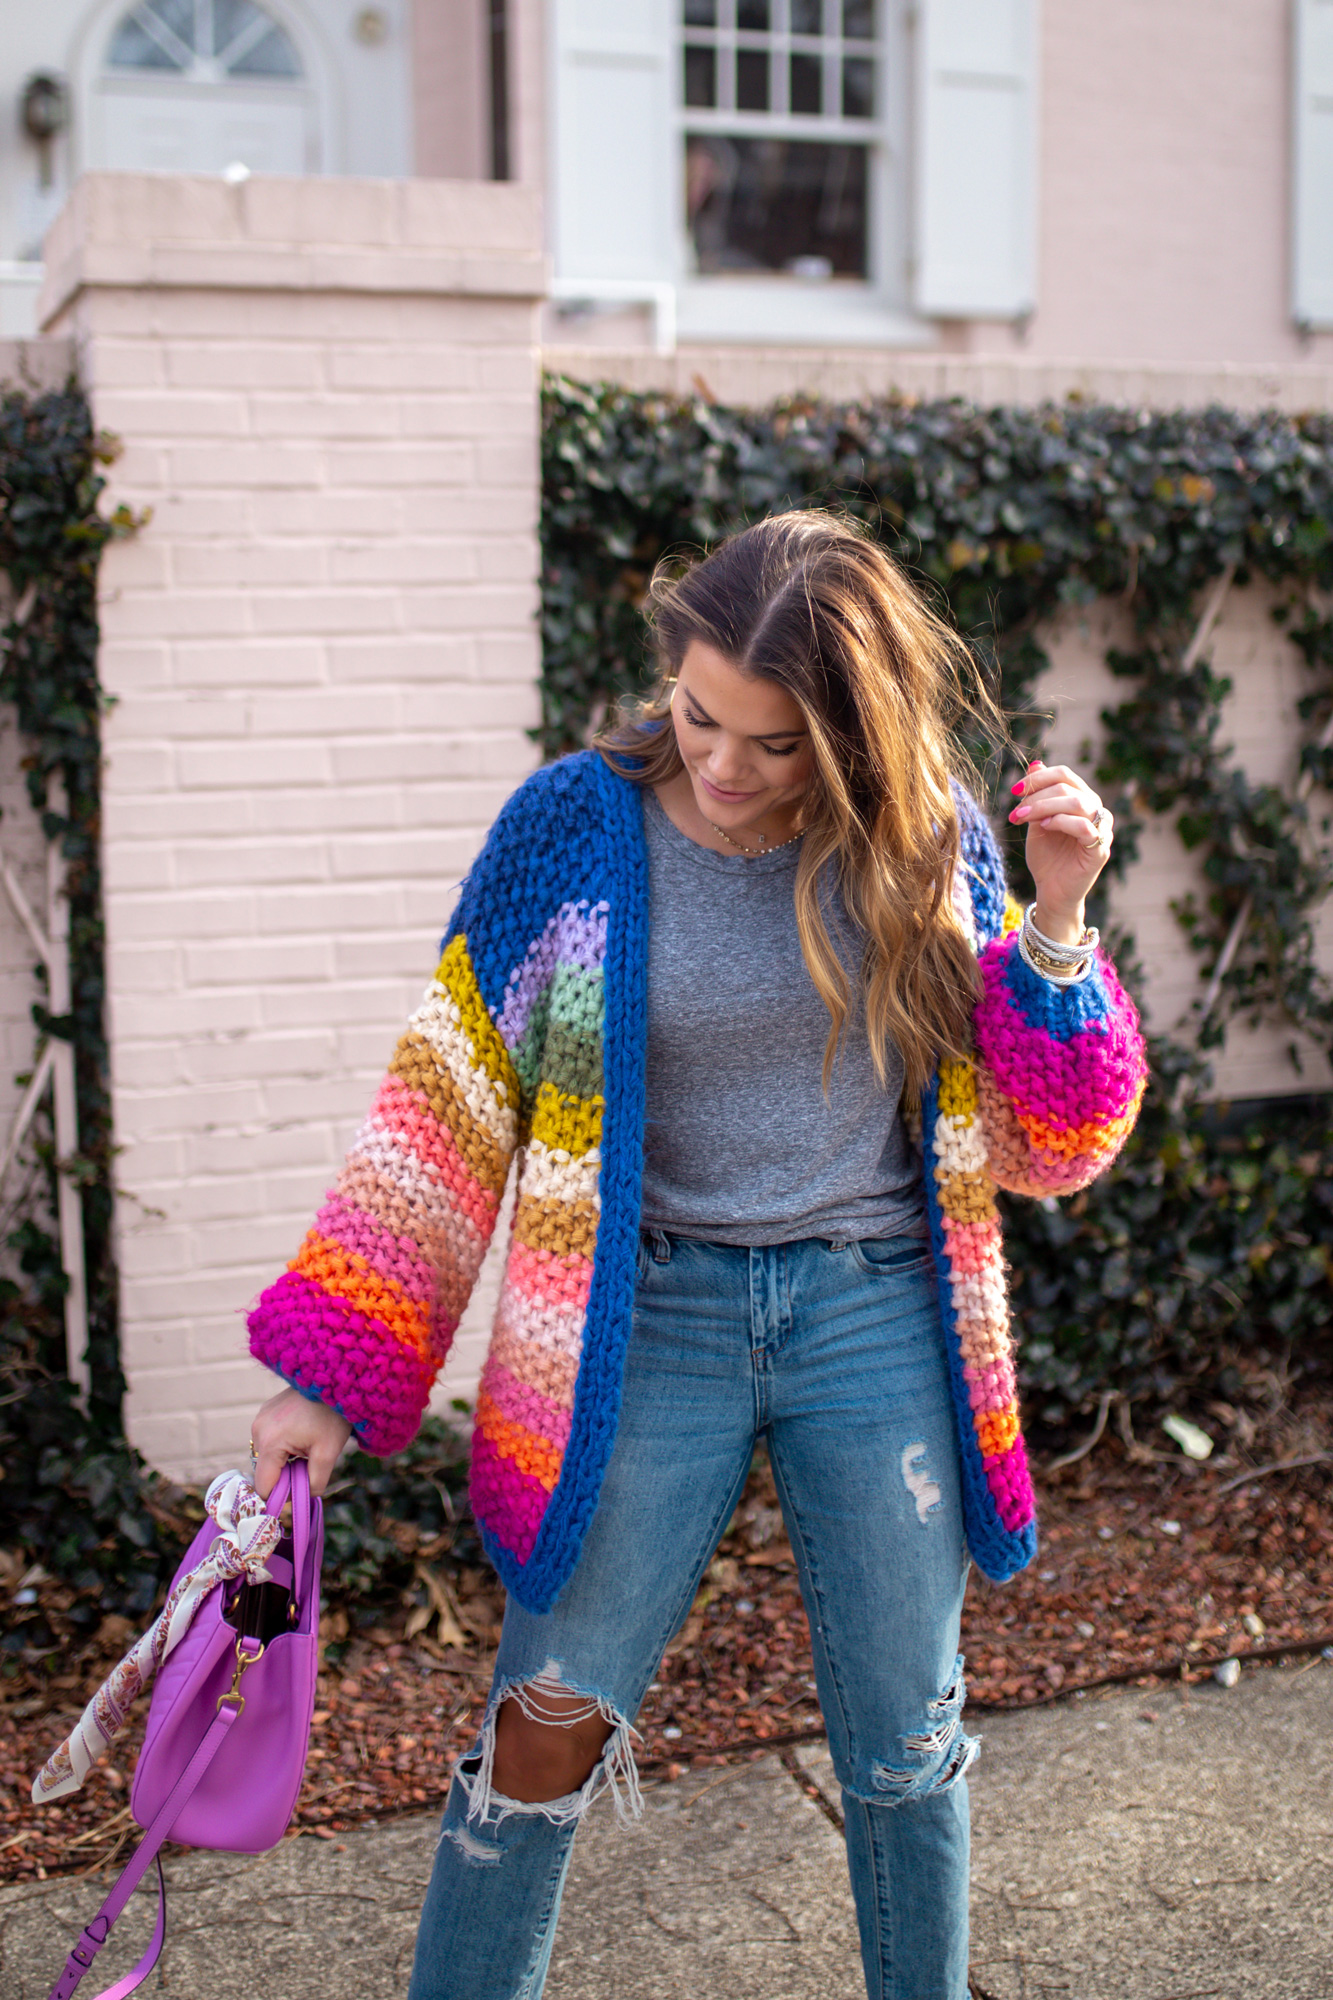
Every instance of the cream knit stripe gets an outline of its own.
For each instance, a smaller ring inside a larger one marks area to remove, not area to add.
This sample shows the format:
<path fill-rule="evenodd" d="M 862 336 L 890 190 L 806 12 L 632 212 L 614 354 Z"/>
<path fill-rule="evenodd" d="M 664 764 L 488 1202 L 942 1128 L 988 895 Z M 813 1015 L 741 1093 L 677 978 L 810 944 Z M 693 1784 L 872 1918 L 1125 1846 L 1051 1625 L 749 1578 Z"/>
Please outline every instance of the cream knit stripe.
<path fill-rule="evenodd" d="M 509 1105 L 504 1081 L 492 1079 L 483 1067 L 474 1044 L 463 1026 L 461 1011 L 453 997 L 439 982 L 435 982 L 409 1023 L 435 1055 L 461 1101 L 476 1122 L 505 1154 L 513 1153 L 518 1133 L 518 1107 Z"/>

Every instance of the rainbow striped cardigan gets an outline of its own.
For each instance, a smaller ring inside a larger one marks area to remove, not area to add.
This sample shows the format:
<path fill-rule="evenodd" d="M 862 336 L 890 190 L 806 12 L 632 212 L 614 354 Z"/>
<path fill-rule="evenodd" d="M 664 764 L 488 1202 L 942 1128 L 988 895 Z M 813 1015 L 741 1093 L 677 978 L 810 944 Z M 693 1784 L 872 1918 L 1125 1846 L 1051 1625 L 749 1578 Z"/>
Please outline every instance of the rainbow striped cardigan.
<path fill-rule="evenodd" d="M 495 1226 L 512 1161 L 519 1161 L 512 1238 L 477 1405 L 471 1467 L 472 1501 L 488 1552 L 505 1584 L 530 1611 L 547 1610 L 574 1569 L 614 1442 L 633 1303 L 644 1119 L 648 869 L 639 790 L 586 751 L 539 771 L 507 802 L 465 883 L 434 981 L 399 1044 L 367 1119 L 296 1258 L 249 1313 L 251 1352 L 302 1392 L 341 1411 L 367 1450 L 389 1455 L 414 1437 Z M 1137 1017 L 1105 959 L 1080 986 L 1060 990 L 1032 973 L 1018 953 L 997 848 L 979 809 L 960 794 L 964 862 L 954 886 L 955 909 L 979 953 L 983 982 L 972 1058 L 942 1064 L 922 1103 L 925 1182 L 958 1422 L 968 1539 L 979 1566 L 1000 1581 L 1030 1561 L 1037 1547 L 1034 1505 L 1020 1425 L 995 1186 L 1042 1196 L 1080 1189 L 1108 1165 L 1133 1125 L 1147 1076 Z"/>

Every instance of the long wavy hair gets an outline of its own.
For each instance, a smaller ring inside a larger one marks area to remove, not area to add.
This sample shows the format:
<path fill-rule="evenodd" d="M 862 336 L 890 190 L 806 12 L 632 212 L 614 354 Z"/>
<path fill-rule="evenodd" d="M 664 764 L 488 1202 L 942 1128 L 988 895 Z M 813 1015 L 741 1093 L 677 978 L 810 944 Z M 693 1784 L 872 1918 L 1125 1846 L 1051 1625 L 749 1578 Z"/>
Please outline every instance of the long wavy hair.
<path fill-rule="evenodd" d="M 951 779 L 968 785 L 975 769 L 953 734 L 965 714 L 996 741 L 1007 737 L 1004 721 L 961 639 L 931 608 L 890 556 L 855 525 L 825 511 L 792 511 L 747 527 L 688 568 L 668 559 L 658 565 L 650 587 L 651 615 L 661 674 L 648 699 L 623 703 L 594 740 L 611 769 L 643 786 L 660 784 L 684 768 L 669 715 L 673 685 L 691 641 L 705 641 L 746 674 L 778 684 L 796 701 L 810 734 L 815 773 L 798 822 L 804 832 L 794 891 L 804 961 L 831 1018 L 823 1071 L 826 1090 L 855 999 L 825 918 L 826 884 L 836 879 L 847 914 L 863 940 L 862 989 L 865 1023 L 876 1072 L 884 1083 L 889 1040 L 901 1051 L 908 1097 L 917 1096 L 938 1060 L 968 1051 L 978 970 L 949 894 L 960 851 L 959 816 Z"/>

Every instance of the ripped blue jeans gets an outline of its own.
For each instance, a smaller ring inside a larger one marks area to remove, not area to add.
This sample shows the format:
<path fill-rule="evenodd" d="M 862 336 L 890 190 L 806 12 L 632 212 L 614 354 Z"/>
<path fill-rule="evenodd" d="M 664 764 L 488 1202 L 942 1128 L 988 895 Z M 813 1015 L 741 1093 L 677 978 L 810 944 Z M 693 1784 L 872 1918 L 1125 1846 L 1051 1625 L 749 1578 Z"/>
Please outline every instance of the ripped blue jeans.
<path fill-rule="evenodd" d="M 590 1799 L 609 1787 L 622 1814 L 638 1808 L 630 1741 L 632 1721 L 741 1496 L 756 1441 L 766 1441 L 810 1621 L 818 1692 L 843 1801 L 849 1865 L 869 2000 L 966 2000 L 969 1806 L 964 1775 L 977 1745 L 961 1731 L 962 1665 L 957 1649 L 966 1571 L 957 1446 L 935 1279 L 925 1241 L 909 1237 L 843 1245 L 816 1239 L 750 1250 L 650 1232 L 641 1236 L 635 1310 L 617 1439 L 579 1567 L 552 1611 L 537 1617 L 509 1602 L 483 1735 L 453 1781 L 418 1936 L 409 2000 L 540 2000 L 575 1830 Z M 505 1799 L 491 1784 L 496 1709 L 508 1694 L 540 1716 L 543 1687 L 581 1694 L 616 1728 L 582 1792 L 531 1806 Z"/>

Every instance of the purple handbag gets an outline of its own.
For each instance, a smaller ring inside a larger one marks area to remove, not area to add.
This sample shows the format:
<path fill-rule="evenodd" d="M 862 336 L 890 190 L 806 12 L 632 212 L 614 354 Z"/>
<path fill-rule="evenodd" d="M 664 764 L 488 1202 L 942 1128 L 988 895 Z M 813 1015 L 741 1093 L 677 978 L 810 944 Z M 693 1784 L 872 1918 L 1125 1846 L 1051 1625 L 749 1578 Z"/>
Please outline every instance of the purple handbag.
<path fill-rule="evenodd" d="M 310 1492 L 306 1462 L 290 1460 L 266 1502 L 269 1514 L 278 1515 L 290 1495 L 293 1523 L 265 1564 L 272 1582 L 239 1581 L 211 1592 L 157 1674 L 131 1794 L 131 1814 L 146 1831 L 135 1855 L 71 1953 L 49 2000 L 69 2000 L 151 1862 L 157 1865 L 159 1899 L 156 1925 L 148 1950 L 130 1973 L 97 1996 L 97 2000 L 124 2000 L 149 1976 L 161 1953 L 165 1935 L 165 1893 L 159 1851 L 166 1838 L 189 1846 L 245 1853 L 261 1852 L 279 1843 L 291 1819 L 305 1768 L 318 1668 L 319 1587 L 323 1542 L 322 1505 Z M 206 1557 L 218 1530 L 210 1520 L 200 1530 L 176 1574 L 172 1588 Z"/>

